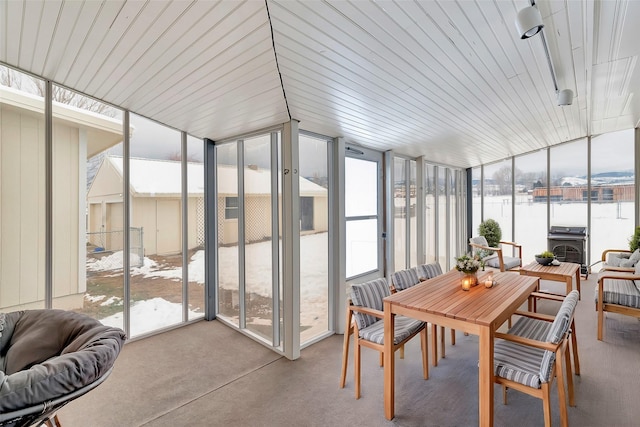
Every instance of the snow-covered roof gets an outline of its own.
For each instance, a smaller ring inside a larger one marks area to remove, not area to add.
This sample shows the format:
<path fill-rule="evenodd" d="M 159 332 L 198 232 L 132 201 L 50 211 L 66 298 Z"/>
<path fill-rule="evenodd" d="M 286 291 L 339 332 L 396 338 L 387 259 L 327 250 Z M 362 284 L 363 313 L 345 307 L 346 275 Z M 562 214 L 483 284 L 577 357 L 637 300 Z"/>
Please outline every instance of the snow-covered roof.
<path fill-rule="evenodd" d="M 159 195 L 168 196 L 172 195 L 179 196 L 181 192 L 181 163 L 177 161 L 133 158 L 130 161 L 130 182 L 132 191 L 138 195 L 146 195 L 150 196 Z M 257 169 L 245 168 L 245 193 L 271 195 L 270 171 L 265 169 Z M 237 172 L 235 166 L 220 165 L 217 169 L 217 179 L 218 195 L 237 195 Z M 187 169 L 188 194 L 204 194 L 204 165 L 200 163 L 189 163 Z M 305 196 L 319 195 L 326 196 L 328 190 L 304 178 L 300 178 L 300 195 Z M 122 156 L 108 156 L 105 161 L 109 160 L 121 176 L 123 175 L 123 167 Z"/>

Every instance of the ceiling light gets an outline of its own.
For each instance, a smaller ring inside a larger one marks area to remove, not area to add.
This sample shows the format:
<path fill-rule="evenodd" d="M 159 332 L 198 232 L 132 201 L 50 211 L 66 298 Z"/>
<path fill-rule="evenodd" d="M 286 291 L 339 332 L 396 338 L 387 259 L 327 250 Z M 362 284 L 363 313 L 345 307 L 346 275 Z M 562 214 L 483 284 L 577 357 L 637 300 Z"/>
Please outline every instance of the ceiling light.
<path fill-rule="evenodd" d="M 558 91 L 558 98 L 557 98 L 559 107 L 560 106 L 564 106 L 571 105 L 572 103 L 573 97 L 574 95 L 572 90 L 568 89 L 565 89 L 563 90 Z"/>
<path fill-rule="evenodd" d="M 555 71 L 543 29 L 544 26 L 541 15 L 535 4 L 534 0 L 531 0 L 531 6 L 525 7 L 517 13 L 516 24 L 521 39 L 527 39 L 539 33 L 543 46 L 553 82 L 554 87 L 557 97 L 558 106 L 567 106 L 572 104 L 574 92 L 570 89 L 559 90 Z"/>
<path fill-rule="evenodd" d="M 516 20 L 516 26 L 519 32 L 521 39 L 525 39 L 533 36 L 540 32 L 544 26 L 540 12 L 535 6 L 530 6 L 525 8 L 524 8 L 518 12 Z"/>

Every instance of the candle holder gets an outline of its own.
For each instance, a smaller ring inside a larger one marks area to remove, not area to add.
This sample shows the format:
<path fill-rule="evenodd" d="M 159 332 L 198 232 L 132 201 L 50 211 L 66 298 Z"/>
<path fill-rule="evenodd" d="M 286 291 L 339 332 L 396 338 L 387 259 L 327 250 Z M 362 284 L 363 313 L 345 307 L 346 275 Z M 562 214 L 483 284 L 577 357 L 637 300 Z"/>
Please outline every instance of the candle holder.
<path fill-rule="evenodd" d="M 488 276 L 484 279 L 484 285 L 486 288 L 490 288 L 494 286 L 493 272 L 489 272 Z"/>
<path fill-rule="evenodd" d="M 461 280 L 461 285 L 463 290 L 465 291 L 469 291 L 471 287 L 477 285 L 477 276 L 475 272 L 471 272 L 473 273 L 464 273 Z"/>

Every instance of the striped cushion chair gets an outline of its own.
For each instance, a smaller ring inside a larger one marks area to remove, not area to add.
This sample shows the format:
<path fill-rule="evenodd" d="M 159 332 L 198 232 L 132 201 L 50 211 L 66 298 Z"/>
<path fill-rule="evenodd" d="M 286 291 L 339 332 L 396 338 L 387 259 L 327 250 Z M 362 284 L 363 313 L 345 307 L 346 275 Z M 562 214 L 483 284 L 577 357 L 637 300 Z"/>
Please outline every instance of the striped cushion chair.
<path fill-rule="evenodd" d="M 544 340 L 540 341 L 509 334 L 496 333 L 496 340 L 494 351 L 495 382 L 503 386 L 503 396 L 505 405 L 507 388 L 512 388 L 528 394 L 543 400 L 544 420 L 547 427 L 551 425 L 550 387 L 555 375 L 557 382 L 561 424 L 567 427 L 568 421 L 563 371 L 563 364 L 566 369 L 570 403 L 573 407 L 573 384 L 570 364 L 563 362 L 569 359 L 569 348 L 568 344 L 569 328 L 572 323 L 579 295 L 575 289 L 566 296 L 546 335 Z"/>
<path fill-rule="evenodd" d="M 411 268 L 391 273 L 391 280 L 392 284 L 391 288 L 391 292 L 394 293 L 397 291 L 405 290 L 421 282 L 420 281 L 418 274 L 415 268 Z"/>
<path fill-rule="evenodd" d="M 539 341 L 544 341 L 551 327 L 554 317 L 545 314 L 528 312 L 516 311 L 515 314 L 521 316 L 513 326 L 509 329 L 507 333 Z M 580 367 L 575 322 L 573 319 L 569 330 L 571 339 L 570 343 L 573 360 L 573 371 L 575 375 L 580 375 Z M 541 292 L 533 292 L 530 298 L 543 299 L 561 302 L 565 299 L 563 296 Z"/>
<path fill-rule="evenodd" d="M 420 280 L 427 280 L 443 274 L 443 270 L 438 262 L 435 262 L 421 265 L 416 268 Z M 432 362 L 433 366 L 437 366 L 437 342 L 436 333 L 437 327 L 432 327 L 432 337 L 433 341 L 432 346 Z M 440 326 L 440 339 L 441 357 L 445 359 L 445 342 L 444 327 Z M 455 329 L 451 329 L 450 332 L 451 345 L 455 345 L 456 339 L 456 334 Z"/>
<path fill-rule="evenodd" d="M 425 279 L 430 279 L 437 276 L 443 274 L 442 268 L 438 262 L 432 262 L 434 263 L 425 264 L 418 266 L 416 269 L 420 280 Z"/>
<path fill-rule="evenodd" d="M 640 262 L 635 265 L 634 272 L 605 271 L 599 272 L 598 283 L 596 290 L 595 297 L 597 316 L 597 339 L 602 341 L 604 326 L 604 311 L 627 315 L 640 318 Z"/>
<path fill-rule="evenodd" d="M 354 338 L 355 390 L 356 400 L 360 397 L 360 368 L 361 359 L 360 354 L 361 346 L 372 348 L 380 352 L 380 364 L 382 365 L 384 346 L 383 298 L 390 295 L 390 289 L 386 279 L 382 278 L 360 284 L 356 284 L 351 286 L 347 309 L 346 328 L 344 340 L 340 388 L 344 388 L 347 368 L 349 340 L 352 334 Z M 423 378 L 428 380 L 428 368 L 427 353 L 428 349 L 426 324 L 420 321 L 396 315 L 393 348 L 394 352 L 415 336 L 420 334 L 423 360 Z"/>

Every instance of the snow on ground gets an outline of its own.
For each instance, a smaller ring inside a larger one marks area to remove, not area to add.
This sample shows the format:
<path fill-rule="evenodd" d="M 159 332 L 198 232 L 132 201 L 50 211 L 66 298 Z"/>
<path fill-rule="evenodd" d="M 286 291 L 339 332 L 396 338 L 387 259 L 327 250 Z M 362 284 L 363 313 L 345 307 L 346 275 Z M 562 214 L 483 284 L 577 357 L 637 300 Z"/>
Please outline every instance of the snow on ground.
<path fill-rule="evenodd" d="M 301 323 L 306 326 L 318 326 L 325 331 L 329 322 L 326 319 L 328 315 L 328 233 L 319 233 L 301 237 Z M 131 307 L 131 332 L 133 336 L 178 323 L 182 320 L 182 304 L 168 302 L 160 297 L 149 300 L 136 302 Z M 272 248 L 270 240 L 246 245 L 246 291 L 267 297 L 272 296 Z M 219 269 L 220 285 L 221 289 L 238 290 L 238 247 L 220 247 L 219 252 Z M 142 276 L 146 278 L 160 277 L 180 281 L 182 277 L 182 267 L 166 268 L 145 256 L 143 266 L 130 268 L 132 276 Z M 96 260 L 87 259 L 87 270 L 96 272 L 113 270 L 117 266 L 122 269 L 123 252 L 119 251 Z M 204 284 L 204 251 L 200 250 L 193 255 L 188 266 L 189 283 Z M 105 324 L 118 326 L 122 324 L 122 312 L 100 320 Z M 118 298 L 111 298 L 100 305 L 122 304 L 122 300 Z M 86 295 L 87 300 L 100 301 L 106 297 Z M 202 316 L 202 313 L 190 312 L 189 318 Z M 254 319 L 254 323 L 258 323 L 259 319 Z"/>
<path fill-rule="evenodd" d="M 153 299 L 135 302 L 131 307 L 130 314 L 131 335 L 136 336 L 182 322 L 182 305 L 169 302 L 161 298 L 153 298 Z M 123 328 L 123 313 L 121 312 L 100 320 L 105 325 Z M 203 314 L 198 313 L 189 311 L 189 318 Z"/>

